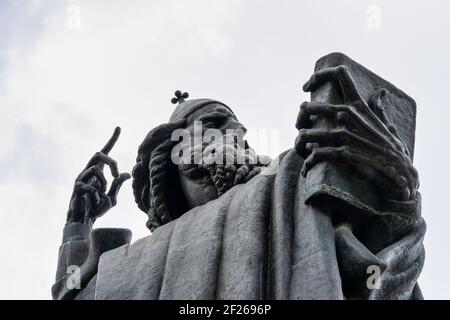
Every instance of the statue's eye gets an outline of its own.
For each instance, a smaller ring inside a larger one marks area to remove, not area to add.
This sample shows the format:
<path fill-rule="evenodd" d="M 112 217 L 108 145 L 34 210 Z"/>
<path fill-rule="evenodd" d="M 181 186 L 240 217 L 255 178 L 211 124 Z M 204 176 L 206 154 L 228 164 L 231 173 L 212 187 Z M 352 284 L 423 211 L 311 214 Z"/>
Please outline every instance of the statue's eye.
<path fill-rule="evenodd" d="M 204 126 L 217 128 L 221 126 L 222 126 L 226 119 L 225 117 L 216 117 L 212 118 L 208 118 L 203 120 L 202 123 Z"/>
<path fill-rule="evenodd" d="M 203 120 L 202 122 L 203 126 L 210 127 L 215 127 L 215 125 L 214 121 L 208 120 Z"/>

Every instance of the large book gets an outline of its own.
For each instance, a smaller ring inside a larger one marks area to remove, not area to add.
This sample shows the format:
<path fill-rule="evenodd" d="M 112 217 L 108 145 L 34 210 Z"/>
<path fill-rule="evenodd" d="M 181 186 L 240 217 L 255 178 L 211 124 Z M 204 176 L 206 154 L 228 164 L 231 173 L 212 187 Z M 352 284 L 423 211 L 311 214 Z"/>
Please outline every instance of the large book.
<path fill-rule="evenodd" d="M 408 217 L 408 212 L 401 212 L 401 204 L 395 201 L 390 201 L 384 192 L 377 187 L 374 183 L 359 175 L 344 161 L 322 161 L 311 168 L 304 182 L 305 202 L 319 208 L 324 212 L 329 213 L 333 219 L 348 219 L 360 224 L 354 231 L 358 237 L 368 239 L 367 245 L 374 250 L 386 244 L 376 244 L 373 240 L 377 237 L 376 233 L 385 232 L 399 232 L 401 228 L 406 227 L 415 217 Z M 407 148 L 412 161 L 414 149 L 416 113 L 416 102 L 401 90 L 343 54 L 333 53 L 318 60 L 315 66 L 315 71 L 328 67 L 343 65 L 347 67 L 355 83 L 360 94 L 365 101 L 369 101 L 372 94 L 380 89 L 384 89 L 388 92 L 382 99 L 385 116 L 396 129 L 400 138 Z M 311 93 L 311 101 L 339 104 L 343 104 L 343 94 L 337 82 L 331 81 L 323 84 Z M 328 128 L 334 124 L 324 120 L 316 121 L 315 128 Z M 389 225 L 382 228 L 376 227 L 378 219 Z M 397 236 L 393 233 L 392 240 Z M 365 215 L 364 219 L 358 215 Z M 373 219 L 374 223 L 368 223 Z M 395 228 L 391 226 L 395 223 Z"/>

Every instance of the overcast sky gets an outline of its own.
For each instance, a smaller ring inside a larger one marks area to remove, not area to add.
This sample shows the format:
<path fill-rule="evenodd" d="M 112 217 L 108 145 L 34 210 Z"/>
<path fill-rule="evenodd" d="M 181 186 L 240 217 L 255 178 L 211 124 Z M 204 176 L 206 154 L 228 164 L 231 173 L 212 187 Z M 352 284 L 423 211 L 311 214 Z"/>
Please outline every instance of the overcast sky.
<path fill-rule="evenodd" d="M 293 146 L 296 133 L 294 125 L 300 103 L 310 97 L 301 92 L 301 85 L 309 77 L 318 58 L 333 51 L 343 52 L 410 94 L 418 104 L 415 162 L 421 178 L 422 212 L 428 224 L 426 239 L 426 263 L 419 281 L 425 297 L 432 299 L 450 299 L 450 283 L 447 274 L 450 269 L 450 213 L 448 209 L 450 104 L 449 99 L 450 45 L 450 4 L 446 0 L 408 1 L 319 1 L 205 0 L 175 1 L 171 0 L 133 1 L 42 1 L 0 0 L 0 199 L 1 230 L 0 298 L 49 299 L 56 267 L 57 255 L 74 180 L 90 157 L 104 145 L 116 125 L 122 126 L 122 134 L 111 155 L 118 161 L 120 170 L 130 172 L 134 164 L 138 146 L 150 129 L 168 120 L 173 108 L 170 100 L 175 89 L 188 90 L 191 96 L 216 98 L 230 105 L 243 123 L 250 129 L 279 130 L 279 149 L 271 149 L 271 155 Z M 117 206 L 97 222 L 95 226 L 131 228 L 134 240 L 149 234 L 145 227 L 146 217 L 134 203 L 130 180 L 121 190 Z"/>

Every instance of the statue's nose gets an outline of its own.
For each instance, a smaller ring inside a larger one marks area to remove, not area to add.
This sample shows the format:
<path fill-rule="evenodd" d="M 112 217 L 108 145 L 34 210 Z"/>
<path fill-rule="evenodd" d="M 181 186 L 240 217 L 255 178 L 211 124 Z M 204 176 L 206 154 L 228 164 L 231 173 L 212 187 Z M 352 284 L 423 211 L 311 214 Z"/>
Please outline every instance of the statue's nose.
<path fill-rule="evenodd" d="M 233 130 L 239 135 L 244 135 L 247 131 L 247 130 L 243 124 L 236 120 L 230 120 L 227 125 L 227 130 Z"/>
<path fill-rule="evenodd" d="M 234 121 L 229 123 L 224 133 L 224 134 L 228 135 L 232 135 L 234 137 L 235 141 L 239 146 L 244 147 L 245 144 L 244 137 L 247 131 L 247 130 L 241 123 L 237 121 Z"/>

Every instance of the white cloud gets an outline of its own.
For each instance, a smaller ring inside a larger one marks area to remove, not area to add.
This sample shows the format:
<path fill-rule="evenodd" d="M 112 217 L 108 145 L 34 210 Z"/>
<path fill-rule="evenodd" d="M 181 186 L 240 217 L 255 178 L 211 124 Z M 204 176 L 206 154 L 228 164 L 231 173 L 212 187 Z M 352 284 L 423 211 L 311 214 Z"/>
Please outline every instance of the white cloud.
<path fill-rule="evenodd" d="M 153 103 L 159 82 L 177 74 L 177 70 L 171 70 L 170 63 L 182 68 L 183 63 L 192 63 L 208 57 L 224 57 L 231 49 L 231 42 L 218 17 L 227 15 L 225 1 L 198 1 L 189 5 L 171 1 L 137 2 L 131 7 L 122 3 L 81 1 L 64 1 L 50 7 L 39 2 L 30 2 L 21 7 L 13 3 L 7 6 L 10 16 L 29 16 L 43 25 L 37 30 L 24 19 L 19 19 L 16 27 L 24 32 L 13 38 L 1 51 L 4 64 L 0 103 L 3 114 L 0 123 L 3 133 L 0 137 L 1 196 L 4 200 L 1 204 L 2 220 L 9 230 L 0 236 L 2 243 L 14 243 L 7 248 L 8 265 L 2 267 L 3 285 L 0 296 L 6 298 L 48 298 L 54 274 L 57 252 L 73 180 L 92 154 L 106 141 L 115 125 L 122 124 L 124 132 L 113 153 L 123 170 L 131 171 L 139 142 L 151 127 L 166 121 L 170 112 L 169 99 L 174 87 L 169 88 L 158 105 Z M 98 225 L 130 226 L 140 236 L 146 234 L 145 217 L 135 206 L 129 185 L 123 188 L 120 205 Z M 82 20 L 79 30 L 67 28 L 68 5 L 79 5 Z M 127 216 L 115 214 L 120 210 L 134 212 Z M 208 10 L 196 16 L 199 6 Z M 20 279 L 10 277 L 9 273 L 20 274 Z M 168 108 L 160 113 L 160 105 Z M 8 21 L 15 24 L 12 17 Z"/>
<path fill-rule="evenodd" d="M 188 90 L 192 97 L 208 96 L 223 100 L 231 106 L 249 129 L 280 129 L 281 150 L 291 147 L 296 134 L 294 124 L 300 101 L 309 98 L 300 92 L 301 84 L 309 77 L 316 59 L 332 51 L 342 51 L 410 93 L 418 101 L 416 164 L 421 174 L 424 215 L 428 222 L 426 267 L 420 280 L 425 296 L 431 298 L 450 298 L 450 284 L 442 279 L 450 265 L 450 257 L 441 249 L 450 243 L 450 236 L 446 229 L 450 222 L 446 214 L 445 193 L 450 174 L 444 170 L 449 154 L 437 137 L 445 137 L 450 117 L 447 106 L 445 71 L 450 69 L 450 46 L 440 38 L 450 31 L 450 22 L 447 18 L 448 5 L 434 0 L 423 3 L 376 1 L 381 10 L 380 31 L 366 29 L 366 7 L 373 2 L 329 1 L 255 1 L 205 0 L 185 1 L 165 0 L 124 2 L 120 1 L 69 1 L 1 1 L 0 9 L 0 30 L 2 37 L 0 48 L 0 129 L 0 212 L 5 229 L 0 235 L 5 262 L 1 266 L 0 298 L 49 298 L 59 243 L 73 181 L 90 156 L 106 142 L 116 125 L 122 125 L 122 135 L 111 155 L 119 161 L 119 169 L 130 172 L 140 142 L 150 129 L 168 119 L 172 109 L 169 99 L 175 89 Z M 132 228 L 135 239 L 146 234 L 145 215 L 136 208 L 129 183 L 120 191 L 118 207 L 97 222 L 99 226 L 119 226 Z M 79 29 L 67 29 L 67 8 L 71 5 L 79 6 L 81 16 Z"/>

